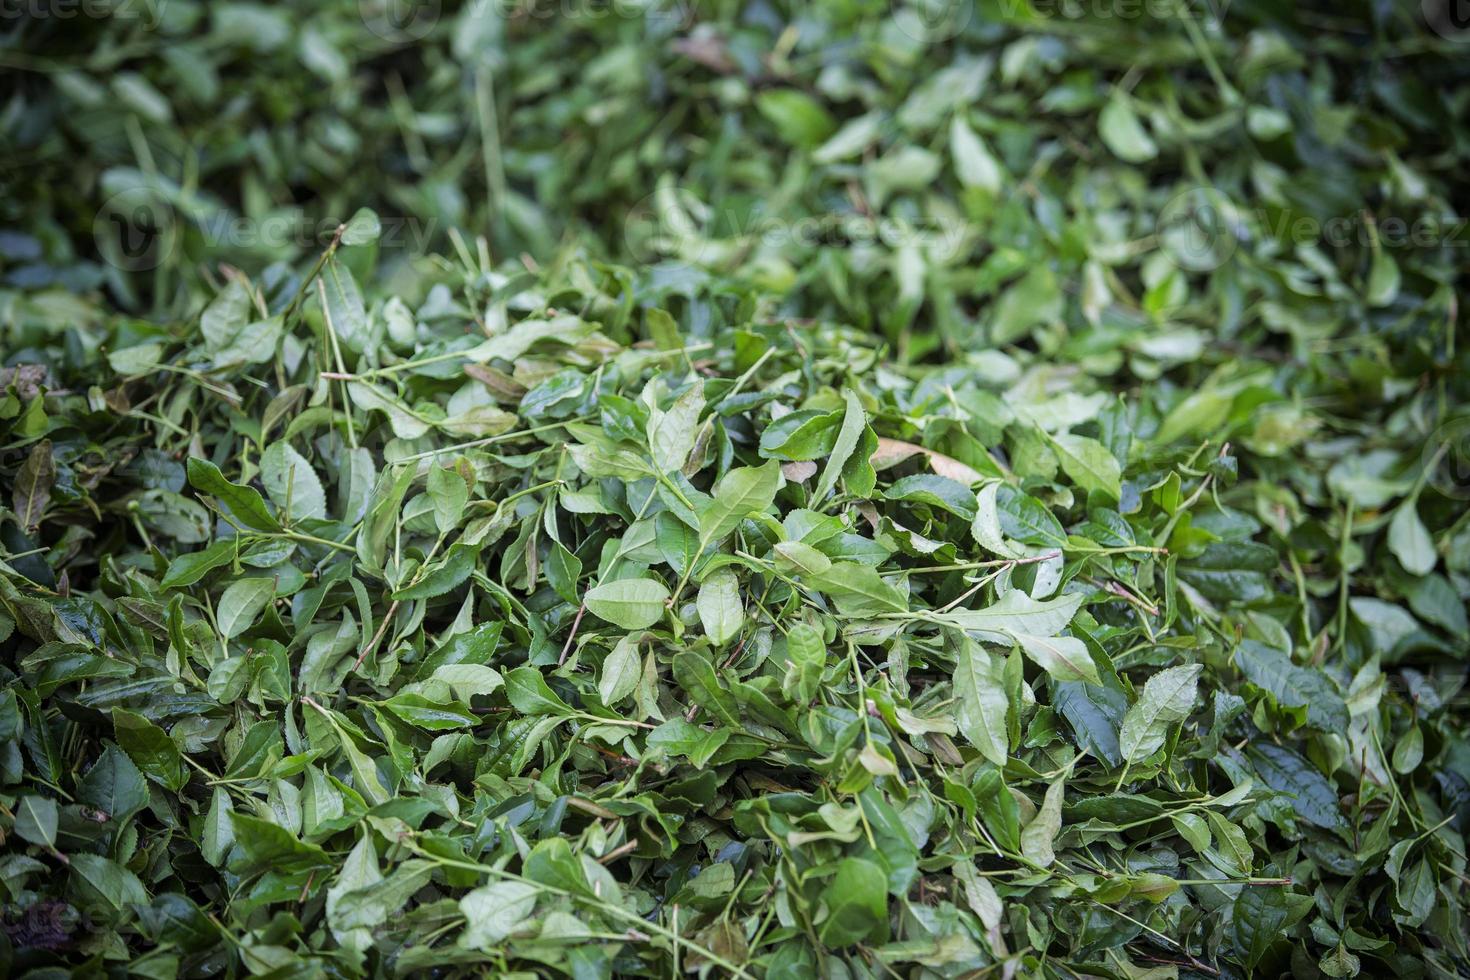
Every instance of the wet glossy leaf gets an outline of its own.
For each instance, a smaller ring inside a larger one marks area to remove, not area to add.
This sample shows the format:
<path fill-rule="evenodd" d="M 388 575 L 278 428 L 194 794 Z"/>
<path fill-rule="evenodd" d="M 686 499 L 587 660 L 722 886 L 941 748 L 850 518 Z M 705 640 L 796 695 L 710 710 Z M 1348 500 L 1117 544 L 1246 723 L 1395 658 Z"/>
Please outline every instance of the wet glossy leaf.
<path fill-rule="evenodd" d="M 1329 829 L 1340 829 L 1346 826 L 1340 807 L 1337 792 L 1323 775 L 1301 756 L 1281 746 L 1262 744 L 1250 750 L 1256 771 L 1267 786 L 1286 794 L 1292 801 L 1291 805 L 1300 817 L 1313 825 Z"/>
<path fill-rule="evenodd" d="M 1265 956 L 1273 944 L 1281 939 L 1281 928 L 1286 920 L 1288 911 L 1282 890 L 1278 888 L 1242 888 L 1232 907 L 1233 940 L 1240 961 L 1248 968 L 1254 968 Z"/>
<path fill-rule="evenodd" d="M 114 733 L 118 744 L 142 773 L 168 790 L 176 792 L 182 788 L 189 778 L 182 755 L 177 745 L 169 735 L 142 715 L 120 708 L 113 708 L 112 715 Z"/>

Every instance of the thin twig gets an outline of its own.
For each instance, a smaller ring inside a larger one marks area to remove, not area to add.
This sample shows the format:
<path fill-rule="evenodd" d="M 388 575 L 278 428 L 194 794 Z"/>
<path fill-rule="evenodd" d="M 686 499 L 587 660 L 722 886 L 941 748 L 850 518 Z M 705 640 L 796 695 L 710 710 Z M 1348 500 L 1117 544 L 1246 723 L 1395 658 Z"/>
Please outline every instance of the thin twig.
<path fill-rule="evenodd" d="M 394 600 L 384 617 L 374 635 L 368 643 L 359 654 L 352 668 L 354 672 L 358 670 L 368 654 L 374 650 L 386 631 L 400 604 L 398 600 Z"/>
<path fill-rule="evenodd" d="M 586 609 L 585 600 L 579 606 L 571 627 L 571 630 L 560 653 L 558 660 L 558 666 L 564 664 L 574 641 L 581 621 L 585 613 Z"/>
<path fill-rule="evenodd" d="M 606 865 L 614 861 L 632 851 L 639 845 L 639 840 L 635 838 L 628 841 L 611 851 L 597 859 L 598 863 Z"/>

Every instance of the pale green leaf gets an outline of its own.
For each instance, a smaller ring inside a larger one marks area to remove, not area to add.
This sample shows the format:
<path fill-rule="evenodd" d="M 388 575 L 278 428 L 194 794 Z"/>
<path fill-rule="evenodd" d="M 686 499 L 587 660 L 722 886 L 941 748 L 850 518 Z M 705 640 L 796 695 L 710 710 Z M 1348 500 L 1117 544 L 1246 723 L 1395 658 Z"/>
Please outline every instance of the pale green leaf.
<path fill-rule="evenodd" d="M 459 941 L 467 949 L 493 950 L 508 938 L 533 913 L 537 898 L 541 891 L 537 885 L 518 881 L 499 881 L 470 891 L 459 900 L 460 911 L 467 922 Z"/>
<path fill-rule="evenodd" d="M 955 698 L 955 719 L 961 733 L 988 760 L 997 765 L 1004 765 L 1009 755 L 1007 720 L 1009 702 L 1003 677 L 1003 667 L 994 656 L 966 636 L 959 642 L 953 682 Z"/>
<path fill-rule="evenodd" d="M 744 617 L 744 611 L 735 574 L 729 567 L 723 567 L 709 574 L 701 584 L 697 598 L 697 612 L 707 635 L 715 645 L 722 646 L 739 633 Z"/>
<path fill-rule="evenodd" d="M 618 641 L 603 663 L 598 683 L 598 691 L 603 704 L 610 706 L 617 703 L 634 691 L 641 676 L 642 667 L 637 644 L 633 636 L 625 636 Z"/>
<path fill-rule="evenodd" d="M 1064 796 L 1064 780 L 1059 778 L 1049 785 L 1037 814 L 1021 831 L 1021 852 L 1030 862 L 1043 867 L 1049 866 L 1055 861 L 1054 844 L 1062 826 L 1061 809 Z"/>
<path fill-rule="evenodd" d="M 255 577 L 239 579 L 228 586 L 220 597 L 216 610 L 216 620 L 221 633 L 227 639 L 238 635 L 251 627 L 259 615 L 273 598 L 275 591 L 275 581 L 270 578 Z"/>
<path fill-rule="evenodd" d="M 1169 725 L 1187 718 L 1196 700 L 1197 682 L 1203 667 L 1195 664 L 1169 668 L 1154 675 L 1146 682 L 1138 700 L 1126 712 L 1119 735 L 1120 750 L 1124 760 L 1131 763 L 1147 757 L 1163 745 Z"/>
<path fill-rule="evenodd" d="M 1388 536 L 1389 547 L 1406 571 L 1417 576 L 1426 575 L 1435 568 L 1438 558 L 1433 540 L 1418 514 L 1416 498 L 1410 497 L 1400 504 L 1390 522 Z"/>
<path fill-rule="evenodd" d="M 1044 637 L 1011 631 L 1011 636 L 1033 662 L 1044 669 L 1051 677 L 1059 681 L 1084 681 L 1096 684 L 1100 679 L 1096 666 L 1084 642 L 1074 637 Z"/>
<path fill-rule="evenodd" d="M 268 496 L 282 514 L 292 521 L 304 518 L 322 519 L 326 517 L 326 497 L 318 475 L 307 460 L 286 442 L 276 442 L 266 449 L 260 460 L 260 477 Z"/>
<path fill-rule="evenodd" d="M 585 595 L 587 609 L 600 618 L 628 630 L 645 629 L 657 622 L 663 615 L 670 596 L 668 589 L 661 581 L 647 578 L 635 578 L 604 583 L 588 590 Z"/>

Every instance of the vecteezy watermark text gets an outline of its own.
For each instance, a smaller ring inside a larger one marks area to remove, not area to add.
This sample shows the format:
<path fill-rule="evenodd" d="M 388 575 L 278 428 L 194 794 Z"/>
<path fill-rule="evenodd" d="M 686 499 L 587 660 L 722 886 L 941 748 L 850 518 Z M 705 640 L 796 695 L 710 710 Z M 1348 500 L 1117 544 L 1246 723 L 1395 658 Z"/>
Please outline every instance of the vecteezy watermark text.
<path fill-rule="evenodd" d="M 1470 500 L 1470 416 L 1461 416 L 1448 419 L 1439 425 L 1423 447 L 1423 465 L 1429 485 L 1448 498 L 1463 501 Z"/>
<path fill-rule="evenodd" d="M 958 256 L 976 229 L 963 220 L 926 218 L 906 220 L 889 216 L 847 212 L 822 212 L 795 217 L 708 206 L 691 192 L 681 188 L 665 188 L 637 203 L 626 215 L 623 227 L 624 244 L 629 254 L 640 263 L 673 260 L 695 265 L 716 265 L 752 250 L 802 251 L 831 247 L 848 249 L 870 247 L 893 249 L 916 246 L 942 263 Z"/>
<path fill-rule="evenodd" d="M 695 0 L 475 0 L 453 15 L 458 22 L 492 17 L 505 22 L 538 22 L 559 19 L 565 20 L 636 19 L 673 26 L 693 22 Z M 442 0 L 358 0 L 359 16 L 369 32 L 395 44 L 411 43 L 427 36 L 445 17 Z"/>
<path fill-rule="evenodd" d="M 0 21 L 17 20 L 42 20 L 103 19 L 141 21 L 148 27 L 158 26 L 168 0 L 0 0 Z"/>
<path fill-rule="evenodd" d="M 1231 0 L 1000 0 L 1002 10 L 1010 17 L 1028 15 L 1057 20 L 1167 21 L 1188 18 L 1210 22 L 1218 22 L 1224 18 Z"/>
<path fill-rule="evenodd" d="M 1449 248 L 1470 249 L 1470 219 L 1456 215 L 1427 213 L 1409 217 L 1394 215 L 1374 218 L 1362 213 L 1319 218 L 1283 209 L 1239 208 L 1219 193 L 1208 188 L 1192 188 L 1174 196 L 1160 211 L 1155 229 L 1161 248 L 1187 270 L 1208 271 L 1223 265 L 1241 244 L 1266 239 L 1292 247 L 1314 244 L 1336 249 L 1378 247 L 1391 250 Z"/>
<path fill-rule="evenodd" d="M 207 250 L 238 250 L 276 257 L 325 249 L 346 220 L 333 217 L 314 217 L 300 211 L 287 211 L 256 219 L 221 210 L 184 220 L 175 208 L 150 191 L 139 188 L 115 194 L 102 204 L 93 222 L 94 243 L 103 259 L 123 271 L 140 272 L 160 267 L 187 240 L 200 242 Z M 381 229 L 376 246 L 381 250 L 405 250 L 418 254 L 425 252 L 436 231 L 437 221 L 411 216 L 379 215 Z"/>

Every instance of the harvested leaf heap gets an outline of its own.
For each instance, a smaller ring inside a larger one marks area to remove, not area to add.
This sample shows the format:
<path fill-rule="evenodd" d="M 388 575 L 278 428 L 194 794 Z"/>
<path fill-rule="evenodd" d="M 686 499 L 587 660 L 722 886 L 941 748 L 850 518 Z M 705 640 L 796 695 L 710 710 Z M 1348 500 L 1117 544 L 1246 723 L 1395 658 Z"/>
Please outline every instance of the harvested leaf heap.
<path fill-rule="evenodd" d="M 1463 331 L 1466 39 L 1404 5 L 1345 3 L 1326 16 L 1258 0 L 1121 17 L 1043 4 L 896 4 L 722 3 L 591 18 L 449 3 L 423 31 L 386 30 L 372 3 L 210 4 L 171 0 L 151 19 L 23 20 L 0 55 L 26 73 L 7 103 L 0 309 L 0 974 L 20 976 L 604 976 L 1165 978 L 1470 976 L 1464 896 L 1470 781 L 1464 686 L 1470 641 L 1470 363 Z M 267 234 L 281 216 L 325 234 Z"/>
<path fill-rule="evenodd" d="M 534 283 L 478 265 L 435 265 L 408 300 L 362 301 L 335 253 L 316 282 L 231 280 L 196 320 L 161 328 L 82 307 L 93 327 L 64 332 L 46 293 L 25 297 L 26 349 L 48 376 L 6 396 L 6 438 L 19 450 L 0 586 L 9 680 L 3 698 L 11 941 L 20 963 L 135 958 L 133 968 L 370 971 L 464 964 L 630 974 L 700 966 L 779 978 L 818 969 L 964 972 L 995 964 L 1137 977 L 1161 969 L 1452 972 L 1463 941 L 1458 901 L 1468 748 L 1454 705 L 1462 686 L 1470 533 L 1439 443 L 1413 444 L 1370 420 L 1412 417 L 1454 389 L 1398 385 L 1354 421 L 1312 406 L 1348 408 L 1356 383 L 1335 373 L 1236 359 L 1244 384 L 1131 390 L 1022 352 L 988 351 L 938 369 L 886 364 L 866 334 L 827 323 L 792 328 L 763 294 L 720 283 L 690 295 L 676 317 L 647 301 L 627 271 L 572 262 Z M 371 242 L 372 217 L 351 224 L 341 254 Z M 61 901 L 60 938 L 34 938 Z"/>

